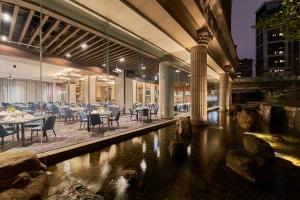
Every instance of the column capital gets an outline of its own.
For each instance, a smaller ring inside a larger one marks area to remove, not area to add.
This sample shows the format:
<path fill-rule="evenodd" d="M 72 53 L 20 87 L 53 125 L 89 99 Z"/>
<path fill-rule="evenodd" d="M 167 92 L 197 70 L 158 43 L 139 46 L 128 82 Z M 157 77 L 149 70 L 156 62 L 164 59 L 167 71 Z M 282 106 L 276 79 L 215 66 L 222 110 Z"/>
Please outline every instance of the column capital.
<path fill-rule="evenodd" d="M 196 39 L 199 45 L 200 44 L 204 44 L 208 45 L 209 41 L 212 40 L 213 36 L 209 29 L 207 28 L 209 27 L 204 27 L 202 28 L 198 30 L 197 29 L 196 35 Z"/>

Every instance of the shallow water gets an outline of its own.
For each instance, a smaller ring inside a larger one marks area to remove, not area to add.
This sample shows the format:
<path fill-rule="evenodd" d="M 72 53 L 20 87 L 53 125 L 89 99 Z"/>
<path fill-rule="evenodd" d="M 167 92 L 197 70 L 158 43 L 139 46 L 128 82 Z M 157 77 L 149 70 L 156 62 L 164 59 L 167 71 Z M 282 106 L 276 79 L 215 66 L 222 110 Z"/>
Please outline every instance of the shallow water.
<path fill-rule="evenodd" d="M 102 196 L 106 199 L 194 199 L 205 198 L 207 189 L 213 184 L 212 180 L 220 163 L 224 162 L 226 152 L 231 148 L 241 147 L 241 135 L 233 124 L 230 116 L 226 115 L 219 115 L 218 112 L 210 112 L 208 116 L 210 126 L 199 129 L 194 129 L 192 138 L 183 138 L 174 134 L 174 126 L 167 127 L 111 146 L 96 152 L 87 154 L 62 162 L 50 167 L 50 171 L 54 173 L 50 177 L 50 188 L 49 195 L 50 199 L 64 198 L 74 195 L 69 191 L 73 184 L 79 183 L 86 187 L 90 191 L 98 194 Z M 138 176 L 138 183 L 133 188 L 124 177 L 122 172 L 127 169 L 137 170 Z M 178 154 L 172 157 L 168 148 L 171 142 L 177 142 L 183 145 Z"/>

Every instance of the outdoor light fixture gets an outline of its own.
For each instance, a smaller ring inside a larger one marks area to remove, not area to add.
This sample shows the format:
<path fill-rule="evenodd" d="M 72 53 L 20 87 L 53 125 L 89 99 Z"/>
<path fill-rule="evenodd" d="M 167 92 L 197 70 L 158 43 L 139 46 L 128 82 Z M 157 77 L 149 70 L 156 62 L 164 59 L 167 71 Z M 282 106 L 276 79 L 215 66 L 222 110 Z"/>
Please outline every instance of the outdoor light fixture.
<path fill-rule="evenodd" d="M 178 73 L 181 71 L 179 70 L 174 71 L 177 73 Z"/>
<path fill-rule="evenodd" d="M 70 53 L 66 53 L 65 55 L 68 59 L 69 57 L 70 59 L 71 55 Z"/>
<path fill-rule="evenodd" d="M 2 19 L 6 22 L 7 22 L 11 21 L 11 16 L 9 14 L 5 13 L 2 14 Z"/>
<path fill-rule="evenodd" d="M 88 48 L 87 47 L 87 45 L 88 44 L 85 43 L 81 44 L 81 48 L 84 49 Z"/>
<path fill-rule="evenodd" d="M 119 60 L 120 62 L 124 62 L 125 60 L 125 58 L 120 58 Z"/>

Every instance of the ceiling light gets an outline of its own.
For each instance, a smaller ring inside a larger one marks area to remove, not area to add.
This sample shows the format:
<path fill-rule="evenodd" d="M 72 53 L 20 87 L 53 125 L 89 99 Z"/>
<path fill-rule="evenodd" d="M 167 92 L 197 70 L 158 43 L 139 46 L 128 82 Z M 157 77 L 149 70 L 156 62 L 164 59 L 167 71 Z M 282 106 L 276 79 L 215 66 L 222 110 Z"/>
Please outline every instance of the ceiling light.
<path fill-rule="evenodd" d="M 147 68 L 144 66 L 141 67 L 142 71 L 143 70 Z"/>
<path fill-rule="evenodd" d="M 156 76 L 154 78 L 156 82 L 158 79 L 158 77 Z"/>
<path fill-rule="evenodd" d="M 71 55 L 70 53 L 66 53 L 65 55 L 68 59 L 69 57 L 70 59 Z"/>
<path fill-rule="evenodd" d="M 88 45 L 86 43 L 82 43 L 84 44 L 81 44 L 81 48 L 84 49 L 86 49 Z"/>
<path fill-rule="evenodd" d="M 174 71 L 177 73 L 178 73 L 181 71 L 179 70 Z"/>
<path fill-rule="evenodd" d="M 5 13 L 3 14 L 2 15 L 2 19 L 7 22 L 11 21 L 11 16 L 9 14 Z"/>
<path fill-rule="evenodd" d="M 122 72 L 122 70 L 118 68 L 116 68 L 112 71 L 118 73 Z"/>
<path fill-rule="evenodd" d="M 184 85 L 188 86 L 190 84 L 187 83 Z"/>
<path fill-rule="evenodd" d="M 143 78 L 147 77 L 145 76 L 147 75 L 142 75 Z"/>
<path fill-rule="evenodd" d="M 125 58 L 120 58 L 119 60 L 120 62 L 124 62 L 125 60 Z"/>
<path fill-rule="evenodd" d="M 3 41 L 7 41 L 7 37 L 5 36 L 1 36 L 1 40 Z"/>
<path fill-rule="evenodd" d="M 191 77 L 191 74 L 189 74 L 188 77 Z"/>
<path fill-rule="evenodd" d="M 103 62 L 102 67 L 105 67 L 107 65 L 104 63 Z"/>

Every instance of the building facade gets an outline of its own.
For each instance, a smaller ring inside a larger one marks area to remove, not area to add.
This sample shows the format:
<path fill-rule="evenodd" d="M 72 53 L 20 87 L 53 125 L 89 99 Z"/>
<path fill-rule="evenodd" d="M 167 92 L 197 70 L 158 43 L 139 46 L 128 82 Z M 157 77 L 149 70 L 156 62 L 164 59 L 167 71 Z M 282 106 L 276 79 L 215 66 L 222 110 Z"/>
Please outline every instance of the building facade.
<path fill-rule="evenodd" d="M 272 72 L 285 72 L 291 75 L 295 75 L 299 74 L 300 64 L 300 59 L 299 61 L 300 53 L 299 49 L 300 45 L 300 41 L 289 41 L 285 40 L 282 33 L 276 30 L 261 30 L 256 29 L 256 71 L 258 76 L 260 76 L 271 71 Z M 256 12 L 256 22 L 260 19 L 265 18 L 271 15 L 280 9 L 281 4 L 281 0 L 272 0 L 264 3 Z"/>
<path fill-rule="evenodd" d="M 253 76 L 253 59 L 249 59 L 245 58 L 244 59 L 240 59 L 239 61 L 239 65 L 236 72 L 237 76 L 242 77 L 249 77 Z"/>

